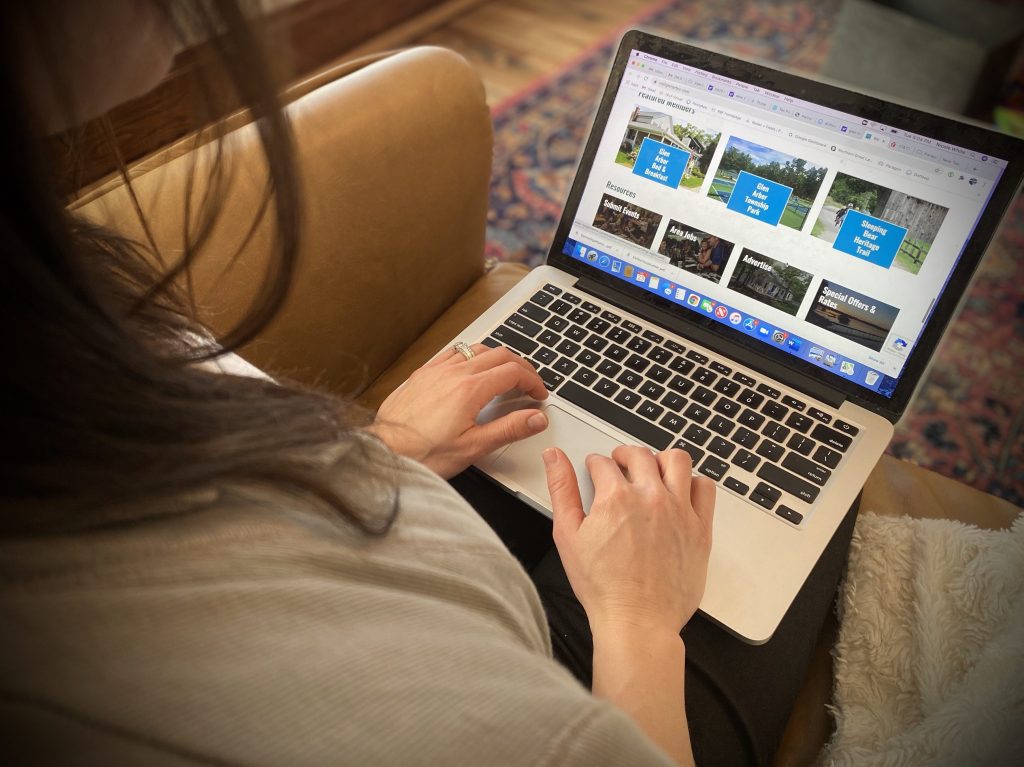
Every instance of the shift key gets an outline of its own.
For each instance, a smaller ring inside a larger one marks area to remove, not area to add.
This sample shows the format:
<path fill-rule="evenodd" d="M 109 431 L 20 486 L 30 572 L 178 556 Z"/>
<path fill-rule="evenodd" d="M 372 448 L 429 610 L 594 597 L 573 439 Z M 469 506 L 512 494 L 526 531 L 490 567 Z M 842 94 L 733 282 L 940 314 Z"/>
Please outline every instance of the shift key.
<path fill-rule="evenodd" d="M 529 338 L 506 326 L 499 326 L 492 332 L 491 337 L 499 340 L 502 344 L 526 354 L 532 354 L 540 344 Z"/>

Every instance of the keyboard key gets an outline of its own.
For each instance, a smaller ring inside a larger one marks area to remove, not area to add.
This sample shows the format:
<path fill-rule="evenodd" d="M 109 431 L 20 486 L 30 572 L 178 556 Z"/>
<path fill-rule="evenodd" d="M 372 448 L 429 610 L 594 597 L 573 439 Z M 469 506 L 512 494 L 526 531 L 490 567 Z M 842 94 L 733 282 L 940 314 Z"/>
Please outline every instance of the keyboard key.
<path fill-rule="evenodd" d="M 566 292 L 562 297 L 563 300 L 569 303 L 576 305 L 580 304 L 582 300 L 580 297 L 572 293 Z"/>
<path fill-rule="evenodd" d="M 710 362 L 710 368 L 714 371 L 724 376 L 727 376 L 731 374 L 732 370 L 731 368 L 717 361 Z"/>
<path fill-rule="evenodd" d="M 595 334 L 587 338 L 583 346 L 598 352 L 602 351 L 609 342 L 607 339 Z"/>
<path fill-rule="evenodd" d="M 742 385 L 748 387 L 753 387 L 756 383 L 755 379 L 741 372 L 738 371 L 733 374 L 733 379 Z"/>
<path fill-rule="evenodd" d="M 578 363 L 566 357 L 562 357 L 551 367 L 558 372 L 566 375 L 571 373 L 578 367 Z"/>
<path fill-rule="evenodd" d="M 560 337 L 558 334 L 550 330 L 546 330 L 536 337 L 537 341 L 547 347 L 552 347 L 559 341 Z"/>
<path fill-rule="evenodd" d="M 638 389 L 640 393 L 652 399 L 658 399 L 665 391 L 664 387 L 652 381 L 647 381 Z"/>
<path fill-rule="evenodd" d="M 742 495 L 745 495 L 749 489 L 747 485 L 734 477 L 727 477 L 723 484 L 727 488 Z"/>
<path fill-rule="evenodd" d="M 632 333 L 641 333 L 643 329 L 641 326 L 636 323 L 631 321 L 626 320 L 622 322 L 622 326 Z"/>
<path fill-rule="evenodd" d="M 563 341 L 556 346 L 556 350 L 562 354 L 568 356 L 573 356 L 581 350 L 581 345 L 565 338 Z"/>
<path fill-rule="evenodd" d="M 751 449 L 758 443 L 760 439 L 759 435 L 742 426 L 733 435 L 732 439 L 745 448 Z"/>
<path fill-rule="evenodd" d="M 606 357 L 620 362 L 630 354 L 623 346 L 613 345 L 607 348 L 604 353 Z"/>
<path fill-rule="evenodd" d="M 710 438 L 711 434 L 709 431 L 694 423 L 689 425 L 683 434 L 683 438 L 697 445 L 702 445 Z"/>
<path fill-rule="evenodd" d="M 663 383 L 669 379 L 672 375 L 671 371 L 656 364 L 647 371 L 647 376 L 651 378 L 659 383 Z"/>
<path fill-rule="evenodd" d="M 750 494 L 749 499 L 753 502 L 769 510 L 773 509 L 778 500 L 778 499 L 758 493 L 756 489 Z M 758 487 L 764 484 L 763 482 Z"/>
<path fill-rule="evenodd" d="M 758 447 L 756 452 L 760 455 L 772 461 L 776 461 L 780 459 L 785 452 L 784 448 L 780 445 L 768 439 L 764 439 Z"/>
<path fill-rule="evenodd" d="M 598 374 L 592 370 L 587 368 L 580 368 L 572 377 L 573 380 L 578 382 L 585 386 L 589 386 L 598 379 Z"/>
<path fill-rule="evenodd" d="M 731 442 L 720 437 L 715 436 L 710 442 L 707 447 L 708 451 L 722 458 L 729 458 L 736 448 Z"/>
<path fill-rule="evenodd" d="M 532 303 L 529 302 L 522 305 L 518 311 L 523 315 L 537 322 L 543 322 L 551 316 L 550 311 Z"/>
<path fill-rule="evenodd" d="M 772 463 L 762 463 L 757 473 L 758 477 L 792 495 L 808 503 L 813 503 L 820 492 L 819 488 L 801 479 Z"/>
<path fill-rule="evenodd" d="M 739 449 L 736 453 L 732 460 L 735 465 L 749 472 L 753 472 L 761 462 L 761 458 L 745 449 Z"/>
<path fill-rule="evenodd" d="M 793 408 L 794 410 L 803 411 L 806 407 L 805 403 L 789 395 L 784 395 L 782 398 L 782 402 L 789 407 Z"/>
<path fill-rule="evenodd" d="M 686 357 L 691 360 L 701 365 L 705 365 L 708 361 L 708 357 L 695 350 L 691 350 L 686 353 Z"/>
<path fill-rule="evenodd" d="M 615 402 L 624 406 L 627 408 L 632 408 L 643 399 L 637 394 L 627 389 L 622 389 L 614 398 Z"/>
<path fill-rule="evenodd" d="M 695 372 L 691 374 L 691 378 L 702 384 L 709 386 L 718 378 L 717 374 L 704 367 L 699 367 Z"/>
<path fill-rule="evenodd" d="M 685 351 L 685 347 L 681 344 L 675 341 L 671 340 L 667 340 L 664 345 L 671 351 L 677 354 L 683 354 Z"/>
<path fill-rule="evenodd" d="M 619 323 L 622 318 L 618 315 L 612 312 L 607 310 L 603 310 L 600 316 L 611 323 Z"/>
<path fill-rule="evenodd" d="M 685 398 L 678 394 L 670 391 L 663 397 L 662 402 L 663 405 L 670 410 L 677 413 L 680 412 L 687 402 Z"/>
<path fill-rule="evenodd" d="M 601 307 L 591 302 L 587 301 L 582 301 L 581 308 L 589 312 L 593 313 L 597 313 L 601 311 Z"/>
<path fill-rule="evenodd" d="M 686 374 L 696 366 L 693 362 L 682 357 L 676 357 L 669 367 L 674 371 L 682 374 Z"/>
<path fill-rule="evenodd" d="M 784 505 L 780 505 L 775 511 L 776 514 L 793 523 L 794 524 L 800 524 L 803 518 L 803 515 L 795 511 Z"/>
<path fill-rule="evenodd" d="M 534 352 L 538 346 L 537 342 L 529 338 L 506 326 L 499 326 L 491 333 L 491 337 L 497 340 L 502 344 L 525 354 L 530 354 Z"/>
<path fill-rule="evenodd" d="M 818 424 L 811 433 L 811 437 L 828 446 L 841 452 L 845 452 L 852 442 L 852 437 L 822 424 Z"/>
<path fill-rule="evenodd" d="M 541 325 L 517 313 L 505 320 L 505 325 L 527 336 L 533 337 L 539 334 L 542 329 Z"/>
<path fill-rule="evenodd" d="M 698 386 L 691 396 L 691 398 L 700 403 L 705 405 L 709 405 L 714 401 L 717 396 L 715 393 L 703 386 Z"/>
<path fill-rule="evenodd" d="M 764 436 L 779 443 L 783 442 L 790 434 L 790 429 L 774 421 L 769 421 L 761 431 Z"/>
<path fill-rule="evenodd" d="M 672 359 L 673 355 L 670 351 L 663 347 L 659 346 L 655 346 L 648 352 L 647 357 L 658 363 L 665 364 L 669 362 Z"/>
<path fill-rule="evenodd" d="M 766 420 L 764 416 L 751 410 L 749 408 L 744 410 L 742 414 L 737 419 L 740 424 L 754 430 L 759 429 L 760 427 Z"/>
<path fill-rule="evenodd" d="M 603 378 L 595 385 L 594 390 L 600 394 L 609 398 L 613 396 L 620 388 L 618 384 L 606 378 Z"/>
<path fill-rule="evenodd" d="M 681 394 L 686 395 L 694 386 L 694 382 L 680 375 L 676 375 L 669 383 L 669 387 Z"/>
<path fill-rule="evenodd" d="M 688 408 L 684 411 L 684 415 L 698 423 L 702 424 L 707 421 L 711 414 L 709 410 L 696 403 L 691 403 Z"/>
<path fill-rule="evenodd" d="M 708 424 L 708 428 L 717 433 L 726 436 L 735 428 L 735 424 L 730 420 L 720 415 L 715 415 Z"/>
<path fill-rule="evenodd" d="M 549 283 L 544 285 L 543 290 L 555 296 L 561 295 L 562 290 L 556 286 Z"/>
<path fill-rule="evenodd" d="M 546 306 L 550 303 L 555 300 L 553 294 L 541 290 L 533 295 L 530 300 L 534 303 L 540 306 Z"/>
<path fill-rule="evenodd" d="M 714 404 L 713 409 L 717 412 L 727 417 L 732 418 L 736 417 L 740 413 L 741 407 L 738 403 L 723 396 Z"/>
<path fill-rule="evenodd" d="M 786 446 L 802 455 L 809 456 L 816 443 L 800 434 L 793 434 Z"/>
<path fill-rule="evenodd" d="M 734 381 L 725 378 L 721 378 L 714 386 L 713 389 L 717 392 L 729 397 L 733 397 L 741 388 L 739 384 Z"/>
<path fill-rule="evenodd" d="M 545 324 L 546 327 L 555 332 L 560 332 L 570 326 L 570 322 L 565 318 L 556 316 L 552 316 Z"/>
<path fill-rule="evenodd" d="M 612 326 L 609 322 L 600 318 L 595 317 L 586 324 L 586 328 L 596 333 L 604 333 Z"/>
<path fill-rule="evenodd" d="M 811 407 L 808 411 L 808 415 L 826 424 L 830 423 L 832 419 L 832 415 L 815 407 Z"/>
<path fill-rule="evenodd" d="M 584 349 L 578 354 L 577 354 L 575 359 L 582 364 L 588 367 L 593 368 L 601 361 L 601 357 L 596 353 L 588 349 Z"/>
<path fill-rule="evenodd" d="M 650 361 L 636 354 L 632 354 L 625 362 L 625 366 L 637 372 L 642 372 L 650 365 Z"/>
<path fill-rule="evenodd" d="M 660 344 L 664 341 L 664 337 L 661 335 L 651 330 L 644 330 L 642 334 L 644 338 L 652 342 Z"/>
<path fill-rule="evenodd" d="M 621 327 L 614 327 L 605 334 L 608 338 L 617 343 L 626 343 L 633 335 Z"/>
<path fill-rule="evenodd" d="M 625 370 L 618 376 L 616 380 L 632 389 L 634 389 L 643 383 L 643 377 L 637 373 L 629 370 Z"/>
<path fill-rule="evenodd" d="M 491 336 L 489 336 L 481 341 L 482 344 L 491 348 L 497 348 L 502 346 L 501 342 Z"/>
<path fill-rule="evenodd" d="M 728 469 L 728 464 L 716 458 L 709 456 L 705 460 L 700 467 L 699 471 L 707 476 L 711 477 L 717 481 L 722 479 Z"/>
<path fill-rule="evenodd" d="M 802 433 L 806 433 L 812 424 L 814 422 L 808 417 L 794 411 L 789 417 L 786 422 L 787 425 Z"/>
<path fill-rule="evenodd" d="M 806 479 L 819 486 L 824 485 L 826 481 L 830 478 L 832 472 L 818 465 L 813 462 L 794 453 L 789 453 L 782 463 L 783 467 L 790 470 L 799 477 Z"/>
<path fill-rule="evenodd" d="M 680 432 L 687 423 L 683 417 L 673 412 L 669 412 L 660 420 L 659 424 L 674 433 Z"/>
<path fill-rule="evenodd" d="M 643 353 L 652 346 L 651 342 L 640 337 L 635 337 L 626 344 L 627 348 L 633 351 L 641 354 Z"/>
<path fill-rule="evenodd" d="M 748 388 L 743 391 L 737 399 L 743 404 L 753 409 L 757 409 L 761 405 L 764 400 L 764 396 L 755 392 Z"/>
<path fill-rule="evenodd" d="M 775 401 L 768 401 L 763 407 L 761 412 L 774 419 L 780 422 L 788 414 L 789 410 L 788 408 Z"/>
<path fill-rule="evenodd" d="M 588 336 L 588 331 L 579 325 L 571 324 L 568 328 L 563 331 L 565 336 L 575 341 L 581 341 Z"/>
<path fill-rule="evenodd" d="M 569 313 L 568 318 L 571 322 L 582 325 L 589 321 L 592 315 L 578 308 Z"/>
<path fill-rule="evenodd" d="M 678 440 L 672 447 L 681 449 L 687 452 L 691 457 L 693 465 L 696 466 L 705 454 L 704 450 L 682 440 Z"/>
<path fill-rule="evenodd" d="M 570 381 L 564 384 L 559 393 L 561 397 L 589 412 L 637 439 L 657 449 L 665 449 L 673 440 L 673 435 L 644 418 L 621 408 L 605 398 Z"/>
<path fill-rule="evenodd" d="M 600 362 L 596 368 L 598 372 L 605 376 L 613 377 L 622 369 L 620 365 L 611 360 L 605 359 Z"/>
<path fill-rule="evenodd" d="M 757 384 L 757 391 L 773 399 L 778 399 L 781 394 L 779 390 L 765 383 Z"/>
<path fill-rule="evenodd" d="M 856 436 L 859 432 L 858 428 L 842 420 L 837 420 L 834 424 L 835 429 L 851 436 Z"/>
<path fill-rule="evenodd" d="M 636 411 L 642 416 L 648 418 L 653 421 L 657 419 L 664 411 L 663 407 L 649 400 L 645 400 Z"/>
<path fill-rule="evenodd" d="M 560 299 L 557 300 L 548 307 L 550 311 L 557 315 L 564 315 L 572 309 L 572 305 Z"/>
<path fill-rule="evenodd" d="M 841 453 L 830 449 L 824 446 L 819 446 L 813 457 L 813 460 L 826 466 L 833 470 L 838 465 L 842 457 Z"/>
<path fill-rule="evenodd" d="M 558 357 L 557 353 L 553 349 L 541 347 L 533 355 L 534 359 L 545 365 L 549 365 Z"/>
<path fill-rule="evenodd" d="M 565 376 L 549 368 L 541 368 L 538 373 L 544 383 L 545 387 L 550 390 L 554 389 L 565 380 Z"/>

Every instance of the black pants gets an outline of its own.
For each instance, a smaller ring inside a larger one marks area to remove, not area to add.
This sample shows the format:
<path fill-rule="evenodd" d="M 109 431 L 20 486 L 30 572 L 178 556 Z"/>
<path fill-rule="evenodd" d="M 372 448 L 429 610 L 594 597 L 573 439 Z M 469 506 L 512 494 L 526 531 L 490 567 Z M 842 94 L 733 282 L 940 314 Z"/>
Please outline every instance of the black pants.
<path fill-rule="evenodd" d="M 686 644 L 686 710 L 696 762 L 699 766 L 770 765 L 796 697 L 804 681 L 810 656 L 834 599 L 846 560 L 857 509 L 855 502 L 770 641 L 757 647 L 743 642 L 698 613 L 681 632 Z M 592 640 L 586 615 L 571 589 L 551 537 L 551 522 L 471 469 L 453 479 L 452 483 L 498 534 L 534 580 L 548 618 L 555 658 L 563 664 L 589 689 L 592 682 Z"/>

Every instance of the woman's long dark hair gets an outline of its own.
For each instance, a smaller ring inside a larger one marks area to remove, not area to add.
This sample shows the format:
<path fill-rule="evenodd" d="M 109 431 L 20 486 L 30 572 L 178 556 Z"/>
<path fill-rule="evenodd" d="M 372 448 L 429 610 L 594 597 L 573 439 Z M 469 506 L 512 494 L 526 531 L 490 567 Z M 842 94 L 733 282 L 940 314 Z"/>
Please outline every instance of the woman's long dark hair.
<path fill-rule="evenodd" d="M 56 47 L 52 32 L 44 30 L 47 3 L 9 4 L 1 12 L 4 39 L 0 103 L 8 105 L 0 147 L 2 206 L 0 213 L 0 331 L 7 339 L 0 357 L 0 395 L 3 437 L 0 452 L 0 534 L 20 534 L 121 524 L 147 513 L 146 499 L 237 480 L 254 480 L 325 501 L 364 532 L 384 534 L 394 519 L 394 502 L 380 514 L 350 507 L 319 476 L 318 448 L 347 442 L 355 451 L 366 447 L 351 434 L 368 419 L 365 413 L 327 395 L 258 379 L 214 373 L 193 363 L 238 348 L 253 338 L 281 306 L 296 266 L 300 207 L 288 125 L 258 42 L 237 3 L 227 0 L 156 3 L 169 22 L 188 35 L 207 34 L 237 99 L 252 111 L 265 153 L 269 180 L 261 214 L 274 216 L 274 254 L 258 295 L 243 320 L 214 343 L 195 322 L 186 276 L 217 216 L 217 195 L 226 188 L 219 150 L 211 171 L 202 215 L 189 222 L 184 256 L 163 268 L 154 244 L 132 242 L 79 221 L 65 209 L 15 52 L 27 44 Z"/>

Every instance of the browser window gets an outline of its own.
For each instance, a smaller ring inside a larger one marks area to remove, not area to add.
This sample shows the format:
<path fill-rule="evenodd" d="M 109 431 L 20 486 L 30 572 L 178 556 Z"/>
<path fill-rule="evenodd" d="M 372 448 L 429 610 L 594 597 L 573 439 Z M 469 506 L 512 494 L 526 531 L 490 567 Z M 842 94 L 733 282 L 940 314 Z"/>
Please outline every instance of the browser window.
<path fill-rule="evenodd" d="M 891 396 L 904 365 L 1007 163 L 1002 160 L 635 50 L 626 68 L 563 252 L 594 267 L 883 395 Z"/>

